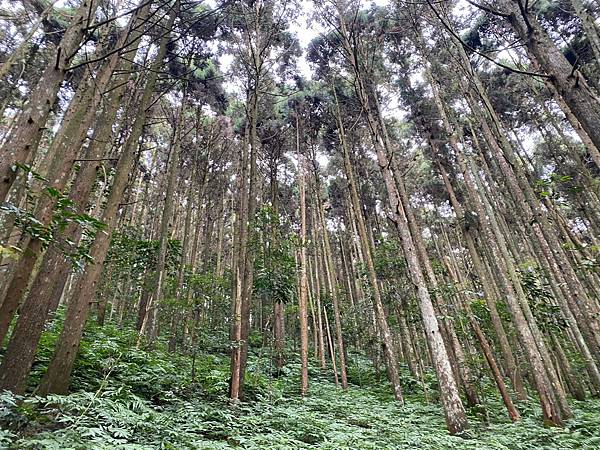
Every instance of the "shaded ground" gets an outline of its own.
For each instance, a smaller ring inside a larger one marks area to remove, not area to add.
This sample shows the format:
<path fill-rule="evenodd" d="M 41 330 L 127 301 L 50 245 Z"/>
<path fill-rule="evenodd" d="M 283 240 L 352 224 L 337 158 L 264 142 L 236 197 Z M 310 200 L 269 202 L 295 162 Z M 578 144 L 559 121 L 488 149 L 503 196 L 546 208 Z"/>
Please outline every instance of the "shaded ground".
<path fill-rule="evenodd" d="M 449 436 L 445 430 L 443 414 L 437 404 L 427 404 L 420 389 L 406 379 L 407 404 L 401 408 L 393 401 L 384 383 L 376 381 L 370 365 L 356 355 L 350 374 L 352 384 L 348 392 L 343 392 L 327 379 L 331 374 L 313 370 L 311 376 L 310 397 L 303 399 L 297 393 L 297 365 L 292 363 L 286 375 L 276 380 L 265 375 L 268 360 L 262 355 L 253 355 L 247 380 L 249 401 L 234 407 L 225 398 L 227 386 L 227 359 L 224 355 L 206 354 L 196 359 L 194 382 L 190 378 L 191 361 L 188 357 L 173 360 L 173 356 L 157 351 L 125 350 L 127 337 L 119 334 L 107 335 L 95 330 L 94 339 L 84 347 L 74 383 L 79 391 L 67 396 L 51 397 L 45 400 L 27 397 L 20 408 L 10 404 L 17 400 L 6 392 L 0 396 L 0 418 L 4 431 L 0 432 L 0 448 L 72 449 L 217 449 L 232 448 L 255 449 L 469 449 L 600 449 L 600 400 L 572 404 L 576 417 L 563 429 L 542 427 L 535 401 L 518 405 L 524 419 L 515 425 L 509 422 L 500 403 L 494 398 L 486 398 L 486 412 L 470 411 L 471 430 L 463 437 Z M 434 384 L 428 397 L 436 395 Z"/>

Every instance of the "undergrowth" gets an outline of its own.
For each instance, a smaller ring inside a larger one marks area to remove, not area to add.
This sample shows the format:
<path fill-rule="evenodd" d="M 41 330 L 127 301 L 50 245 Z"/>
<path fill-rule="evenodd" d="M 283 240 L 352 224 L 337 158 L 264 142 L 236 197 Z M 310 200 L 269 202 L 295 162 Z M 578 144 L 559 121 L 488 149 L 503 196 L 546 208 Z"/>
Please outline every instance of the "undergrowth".
<path fill-rule="evenodd" d="M 310 395 L 303 400 L 299 394 L 299 363 L 290 361 L 281 377 L 273 378 L 268 354 L 258 348 L 251 352 L 246 383 L 246 401 L 233 405 L 227 401 L 228 361 L 224 346 L 212 345 L 211 352 L 182 357 L 164 352 L 162 346 L 149 350 L 135 349 L 135 333 L 106 327 L 89 329 L 74 372 L 71 395 L 40 398 L 32 394 L 19 398 L 7 392 L 0 393 L 0 447 L 24 449 L 300 449 L 507 449 L 600 449 L 600 401 L 573 402 L 574 417 L 564 429 L 543 427 L 534 401 L 518 404 L 524 419 L 514 425 L 505 416 L 503 407 L 490 388 L 486 400 L 486 415 L 479 410 L 470 412 L 471 429 L 463 437 L 450 436 L 446 431 L 441 407 L 435 402 L 427 403 L 420 388 L 405 374 L 406 406 L 395 404 L 382 377 L 375 373 L 368 360 L 360 355 L 351 354 L 349 368 L 350 388 L 345 393 L 332 382 L 330 373 L 312 367 L 310 377 Z M 43 372 L 54 337 L 51 329 L 45 337 L 32 381 L 32 387 Z M 435 399 L 435 380 L 429 374 L 429 400 Z"/>

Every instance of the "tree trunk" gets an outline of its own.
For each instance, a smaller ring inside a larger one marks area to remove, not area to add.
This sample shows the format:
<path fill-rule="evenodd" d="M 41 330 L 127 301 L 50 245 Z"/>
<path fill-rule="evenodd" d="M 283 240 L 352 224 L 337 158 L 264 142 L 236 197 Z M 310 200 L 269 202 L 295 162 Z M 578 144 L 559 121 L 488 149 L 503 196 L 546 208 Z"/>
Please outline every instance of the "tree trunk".
<path fill-rule="evenodd" d="M 327 229 L 324 216 L 323 205 L 318 197 L 316 207 L 320 222 L 324 247 L 325 265 L 327 275 L 331 288 L 332 305 L 333 311 L 336 338 L 340 362 L 340 372 L 342 388 L 346 390 L 348 386 L 347 379 L 346 366 L 341 318 L 339 307 L 338 285 L 335 272 L 334 263 L 328 229 Z"/>
<path fill-rule="evenodd" d="M 186 89 L 184 88 L 183 95 L 171 142 L 172 150 L 168 163 L 167 178 L 167 183 L 164 206 L 162 212 L 159 241 L 159 245 L 156 268 L 156 283 L 154 287 L 152 299 L 149 303 L 145 312 L 137 343 L 145 333 L 150 341 L 154 341 L 157 331 L 157 314 L 160 301 L 163 295 L 163 289 L 166 267 L 167 248 L 170 235 L 170 228 L 172 219 L 175 196 L 175 191 L 179 173 L 179 156 L 181 145 L 181 135 L 184 124 L 183 116 L 186 103 Z"/>
<path fill-rule="evenodd" d="M 434 365 L 440 386 L 441 398 L 444 408 L 447 427 L 451 434 L 463 432 L 468 426 L 466 414 L 458 392 L 458 388 L 452 370 L 447 352 L 440 331 L 437 319 L 423 273 L 414 242 L 415 237 L 411 235 L 406 214 L 407 205 L 403 205 L 391 168 L 389 158 L 392 153 L 392 149 L 384 120 L 381 114 L 376 92 L 373 85 L 367 81 L 367 77 L 357 57 L 360 53 L 360 48 L 354 48 L 349 38 L 344 21 L 340 20 L 342 42 L 355 74 L 355 88 L 360 101 L 365 111 L 377 156 L 378 164 L 385 183 L 390 211 L 393 221 L 400 236 L 403 249 L 411 279 L 417 290 L 421 315 Z"/>
<path fill-rule="evenodd" d="M 593 16 L 588 12 L 582 0 L 570 0 L 573 7 L 582 24 L 583 29 L 588 40 L 598 67 L 600 67 L 600 37 L 598 31 L 598 27 Z"/>
<path fill-rule="evenodd" d="M 53 140 L 48 153 L 52 156 L 51 166 L 48 172 L 51 176 L 49 187 L 61 193 L 69 181 L 72 168 L 86 136 L 104 92 L 108 86 L 119 59 L 119 52 L 115 52 L 100 68 L 96 77 L 89 73 L 89 79 L 81 83 L 66 112 L 60 128 Z M 0 308 L 0 343 L 4 339 L 13 316 L 24 294 L 38 258 L 43 252 L 43 240 L 34 236 L 29 241 L 23 255 L 17 265 L 4 299 Z M 54 207 L 58 199 L 52 195 L 45 195 L 40 200 L 36 213 L 37 219 L 45 226 L 50 225 L 54 212 Z M 124 30 L 115 44 L 116 48 L 122 47 L 129 35 L 128 30 Z M 132 19 L 131 26 L 135 23 L 137 16 Z M 103 52 L 104 48 L 100 48 L 97 52 Z"/>
<path fill-rule="evenodd" d="M 23 305 L 0 370 L 0 386 L 18 393 L 22 392 L 28 374 L 34 361 L 35 352 L 47 318 L 57 307 L 70 271 L 71 264 L 55 245 L 51 245 L 46 253 Z M 85 158 L 92 160 L 104 157 L 106 144 L 111 138 L 113 124 L 125 86 L 112 91 L 97 129 L 96 128 Z M 78 212 L 84 212 L 87 200 L 94 184 L 98 162 L 86 161 L 82 166 L 76 177 L 69 196 Z M 82 233 L 76 224 L 70 224 L 64 232 L 66 238 L 78 243 Z M 130 50 L 135 51 L 139 40 L 136 39 Z M 136 17 L 132 19 L 130 27 L 134 25 Z M 145 11 L 140 16 L 145 17 Z"/>
<path fill-rule="evenodd" d="M 67 393 L 70 377 L 77 352 L 82 338 L 85 325 L 97 283 L 102 271 L 102 267 L 108 252 L 111 237 L 117 222 L 119 206 L 128 183 L 139 141 L 154 92 L 159 71 L 163 64 L 169 38 L 169 33 L 165 33 L 161 38 L 157 56 L 149 72 L 137 113 L 130 133 L 123 147 L 116 169 L 115 175 L 102 218 L 106 226 L 105 230 L 97 235 L 89 252 L 95 263 L 88 266 L 78 281 L 74 296 L 68 306 L 64 326 L 58 341 L 47 371 L 43 378 L 39 387 L 39 394 L 44 395 L 51 393 Z M 179 0 L 176 0 L 176 4 L 171 10 L 165 29 L 171 31 L 179 8 Z"/>
<path fill-rule="evenodd" d="M 335 352 L 334 343 L 331 336 L 331 330 L 328 317 L 327 311 L 325 307 L 323 312 L 325 319 L 325 324 L 326 328 L 328 345 L 330 356 L 332 363 L 332 367 L 334 374 L 334 380 L 336 387 L 339 387 L 339 381 L 336 361 L 336 357 Z"/>
<path fill-rule="evenodd" d="M 318 249 L 316 246 L 316 242 L 318 242 L 318 231 L 316 227 L 312 227 L 311 231 L 313 243 L 315 244 L 314 251 L 314 262 L 312 266 L 311 276 L 313 289 L 315 297 L 315 306 L 317 310 L 317 323 L 318 345 L 318 356 L 322 369 L 326 369 L 325 348 L 325 344 L 322 309 L 321 298 L 321 294 L 322 292 L 319 274 L 320 270 L 320 259 L 318 253 Z M 313 208 L 313 223 L 316 223 L 316 214 Z"/>
<path fill-rule="evenodd" d="M 600 101 L 577 68 L 572 66 L 535 17 L 525 9 L 520 9 L 516 1 L 502 0 L 500 3 L 508 13 L 507 20 L 517 35 L 524 43 L 531 59 L 549 76 L 548 81 L 555 87 L 558 94 L 566 103 L 591 139 L 596 148 L 600 148 L 600 129 L 597 125 L 600 121 Z M 595 162 L 600 165 L 600 161 Z"/>
<path fill-rule="evenodd" d="M 301 365 L 301 394 L 304 398 L 308 392 L 308 320 L 307 297 L 308 290 L 307 267 L 307 229 L 305 175 L 304 160 L 300 150 L 300 138 L 299 119 L 296 115 L 296 149 L 298 161 L 300 199 L 300 219 L 301 223 L 300 238 L 300 277 L 299 314 L 301 345 L 300 351 Z"/>
<path fill-rule="evenodd" d="M 404 403 L 398 368 L 398 362 L 390 328 L 386 317 L 372 254 L 363 214 L 360 204 L 355 177 L 346 140 L 344 127 L 334 86 L 333 92 L 336 99 L 336 116 L 339 140 L 343 150 L 344 168 L 350 192 L 351 205 L 354 211 L 355 222 L 357 226 L 361 250 L 366 263 L 369 281 L 372 292 L 374 313 L 383 348 L 387 374 L 393 390 L 396 400 L 402 404 Z"/>
<path fill-rule="evenodd" d="M 45 126 L 50 111 L 55 102 L 60 87 L 66 76 L 71 60 L 75 55 L 87 31 L 87 27 L 93 23 L 99 0 L 83 0 L 77 9 L 56 50 L 55 57 L 50 59 L 50 63 L 46 68 L 36 86 L 28 95 L 29 100 L 11 131 L 0 151 L 3 156 L 0 166 L 0 202 L 5 201 L 16 176 L 17 170 L 13 170 L 14 163 L 24 164 L 32 160 L 31 154 L 35 152 L 41 133 Z"/>

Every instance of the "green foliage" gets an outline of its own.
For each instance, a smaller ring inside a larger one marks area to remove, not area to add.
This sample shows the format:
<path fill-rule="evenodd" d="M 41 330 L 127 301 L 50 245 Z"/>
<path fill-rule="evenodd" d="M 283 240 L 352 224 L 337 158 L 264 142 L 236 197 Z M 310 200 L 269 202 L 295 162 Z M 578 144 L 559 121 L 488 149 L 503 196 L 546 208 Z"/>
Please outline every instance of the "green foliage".
<path fill-rule="evenodd" d="M 574 193 L 580 192 L 584 189 L 582 187 L 574 183 L 573 177 L 566 175 L 561 175 L 554 173 L 550 173 L 547 177 L 537 180 L 536 181 L 534 186 L 537 193 L 540 198 L 550 198 L 554 200 L 560 200 L 560 191 L 563 190 Z"/>
<path fill-rule="evenodd" d="M 64 193 L 52 187 L 47 187 L 41 190 L 41 196 L 50 197 L 54 205 L 53 215 L 49 224 L 45 224 L 34 215 L 27 207 L 22 208 L 7 202 L 0 205 L 0 212 L 13 216 L 17 227 L 25 234 L 42 242 L 44 248 L 53 245 L 63 253 L 72 263 L 75 268 L 81 269 L 86 262 L 90 262 L 91 258 L 88 252 L 89 245 L 94 238 L 97 232 L 103 230 L 106 225 L 97 219 L 87 214 L 79 213 L 73 201 Z M 75 225 L 81 229 L 82 237 L 80 242 L 74 242 L 64 235 L 65 230 L 71 225 Z M 26 170 L 35 180 L 42 181 L 46 180 L 27 166 L 19 165 L 21 169 Z M 28 199 L 33 194 L 28 191 Z"/>
<path fill-rule="evenodd" d="M 188 273 L 186 277 L 186 284 L 191 291 L 196 304 L 200 304 L 204 302 L 212 301 L 213 305 L 218 302 L 224 314 L 230 308 L 229 293 L 231 289 L 231 278 L 229 274 L 219 277 L 213 273 L 206 272 L 202 273 Z"/>
<path fill-rule="evenodd" d="M 104 292 L 120 291 L 123 281 L 126 280 L 131 289 L 137 292 L 141 290 L 151 291 L 155 285 L 156 279 L 156 268 L 160 242 L 156 240 L 143 239 L 140 230 L 125 226 L 121 231 L 113 234 L 107 258 L 104 267 Z M 164 284 L 165 288 L 166 298 L 161 298 L 161 304 L 169 305 L 173 300 L 177 274 L 181 257 L 181 242 L 177 240 L 168 240 L 167 247 Z"/>
<path fill-rule="evenodd" d="M 160 346 L 149 351 L 134 348 L 136 331 L 90 326 L 80 353 L 74 375 L 75 392 L 67 396 L 17 397 L 7 392 L 0 393 L 0 446 L 5 448 L 50 449 L 223 449 L 230 448 L 261 449 L 464 449 L 531 450 L 598 449 L 600 432 L 600 400 L 573 403 L 574 416 L 565 429 L 542 427 L 536 402 L 518 404 L 524 419 L 516 424 L 510 423 L 491 384 L 485 386 L 491 424 L 484 424 L 474 415 L 470 417 L 471 427 L 466 437 L 452 437 L 446 432 L 443 414 L 439 404 L 425 402 L 421 390 L 409 388 L 414 381 L 403 371 L 407 404 L 401 408 L 393 399 L 383 373 L 376 374 L 369 359 L 360 354 L 349 352 L 349 391 L 343 392 L 332 383 L 330 372 L 317 369 L 317 362 L 310 363 L 310 395 L 303 400 L 299 395 L 299 360 L 291 361 L 277 380 L 267 376 L 269 356 L 250 351 L 246 380 L 248 400 L 234 406 L 226 400 L 228 384 L 228 357 L 223 354 L 198 354 L 194 358 L 167 354 Z M 436 397 L 435 376 L 429 372 L 424 375 L 430 400 Z M 42 354 L 48 352 L 57 330 L 52 328 L 42 343 Z"/>
<path fill-rule="evenodd" d="M 562 246 L 568 251 L 579 253 L 580 264 L 576 266 L 576 270 L 582 272 L 600 271 L 600 246 L 596 245 L 586 245 L 566 244 Z"/>
<path fill-rule="evenodd" d="M 116 272 L 126 272 L 135 277 L 140 275 L 150 268 L 156 266 L 160 241 L 143 239 L 140 235 L 140 231 L 130 228 L 126 228 L 119 232 L 113 234 L 112 238 L 106 266 L 113 266 Z M 173 272 L 179 263 L 181 252 L 181 242 L 177 240 L 169 240 L 167 244 L 167 253 L 166 262 L 167 270 Z"/>
<path fill-rule="evenodd" d="M 9 259 L 16 260 L 18 259 L 21 252 L 21 249 L 11 245 L 12 246 L 5 246 L 1 244 L 0 245 L 0 258 L 5 258 Z"/>
<path fill-rule="evenodd" d="M 555 301 L 549 286 L 544 277 L 544 274 L 540 268 L 529 265 L 520 269 L 521 283 L 529 301 L 532 310 L 539 326 L 545 331 L 566 329 L 567 325 L 565 319 L 559 307 Z"/>
<path fill-rule="evenodd" d="M 279 215 L 275 214 L 271 207 L 265 206 L 258 211 L 254 220 L 254 233 L 251 245 L 254 250 L 254 288 L 256 292 L 266 295 L 276 301 L 291 304 L 296 297 L 296 285 L 297 281 L 296 266 L 294 255 L 294 249 L 297 241 L 291 236 L 285 236 L 283 232 L 283 224 Z"/>
<path fill-rule="evenodd" d="M 33 168 L 29 165 L 17 162 L 11 166 L 11 170 L 16 173 L 20 170 L 32 177 L 35 180 L 44 182 L 48 182 L 48 179 L 44 177 L 39 173 L 33 170 Z"/>
<path fill-rule="evenodd" d="M 391 279 L 396 279 L 406 272 L 406 263 L 402 255 L 403 255 L 398 240 L 389 238 L 391 239 L 385 239 L 378 243 L 375 249 L 374 256 L 374 262 L 375 268 L 378 278 L 382 280 Z"/>

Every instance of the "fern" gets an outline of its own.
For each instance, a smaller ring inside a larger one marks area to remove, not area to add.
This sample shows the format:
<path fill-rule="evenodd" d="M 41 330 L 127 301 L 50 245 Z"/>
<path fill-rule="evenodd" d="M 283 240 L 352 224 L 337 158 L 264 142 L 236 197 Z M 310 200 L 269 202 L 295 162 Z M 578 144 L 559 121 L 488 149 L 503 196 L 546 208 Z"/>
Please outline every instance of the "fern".
<path fill-rule="evenodd" d="M 466 439 L 448 435 L 440 405 L 426 403 L 418 389 L 407 395 L 407 404 L 401 408 L 391 397 L 388 388 L 376 379 L 369 360 L 360 355 L 351 355 L 349 372 L 352 383 L 347 393 L 342 391 L 331 382 L 331 374 L 314 369 L 311 374 L 310 396 L 303 400 L 298 394 L 299 361 L 290 361 L 280 379 L 270 379 L 263 354 L 251 352 L 249 358 L 248 389 L 253 400 L 234 406 L 227 401 L 228 360 L 225 355 L 201 354 L 196 356 L 195 379 L 191 378 L 191 362 L 189 358 L 174 358 L 160 349 L 148 350 L 130 348 L 131 334 L 107 327 L 102 330 L 90 328 L 73 377 L 78 390 L 68 396 L 16 397 L 7 392 L 0 393 L 0 448 L 53 449 L 267 449 L 442 449 L 521 450 L 600 449 L 600 400 L 573 403 L 575 418 L 563 429 L 542 427 L 539 420 L 540 412 L 535 402 L 519 404 L 523 419 L 514 425 L 505 416 L 501 402 L 490 386 L 486 405 L 489 410 L 491 424 L 484 424 L 474 411 L 470 418 L 472 426 Z M 403 380 L 408 383 L 411 377 L 406 373 Z M 429 389 L 433 392 L 435 386 L 432 381 Z"/>

